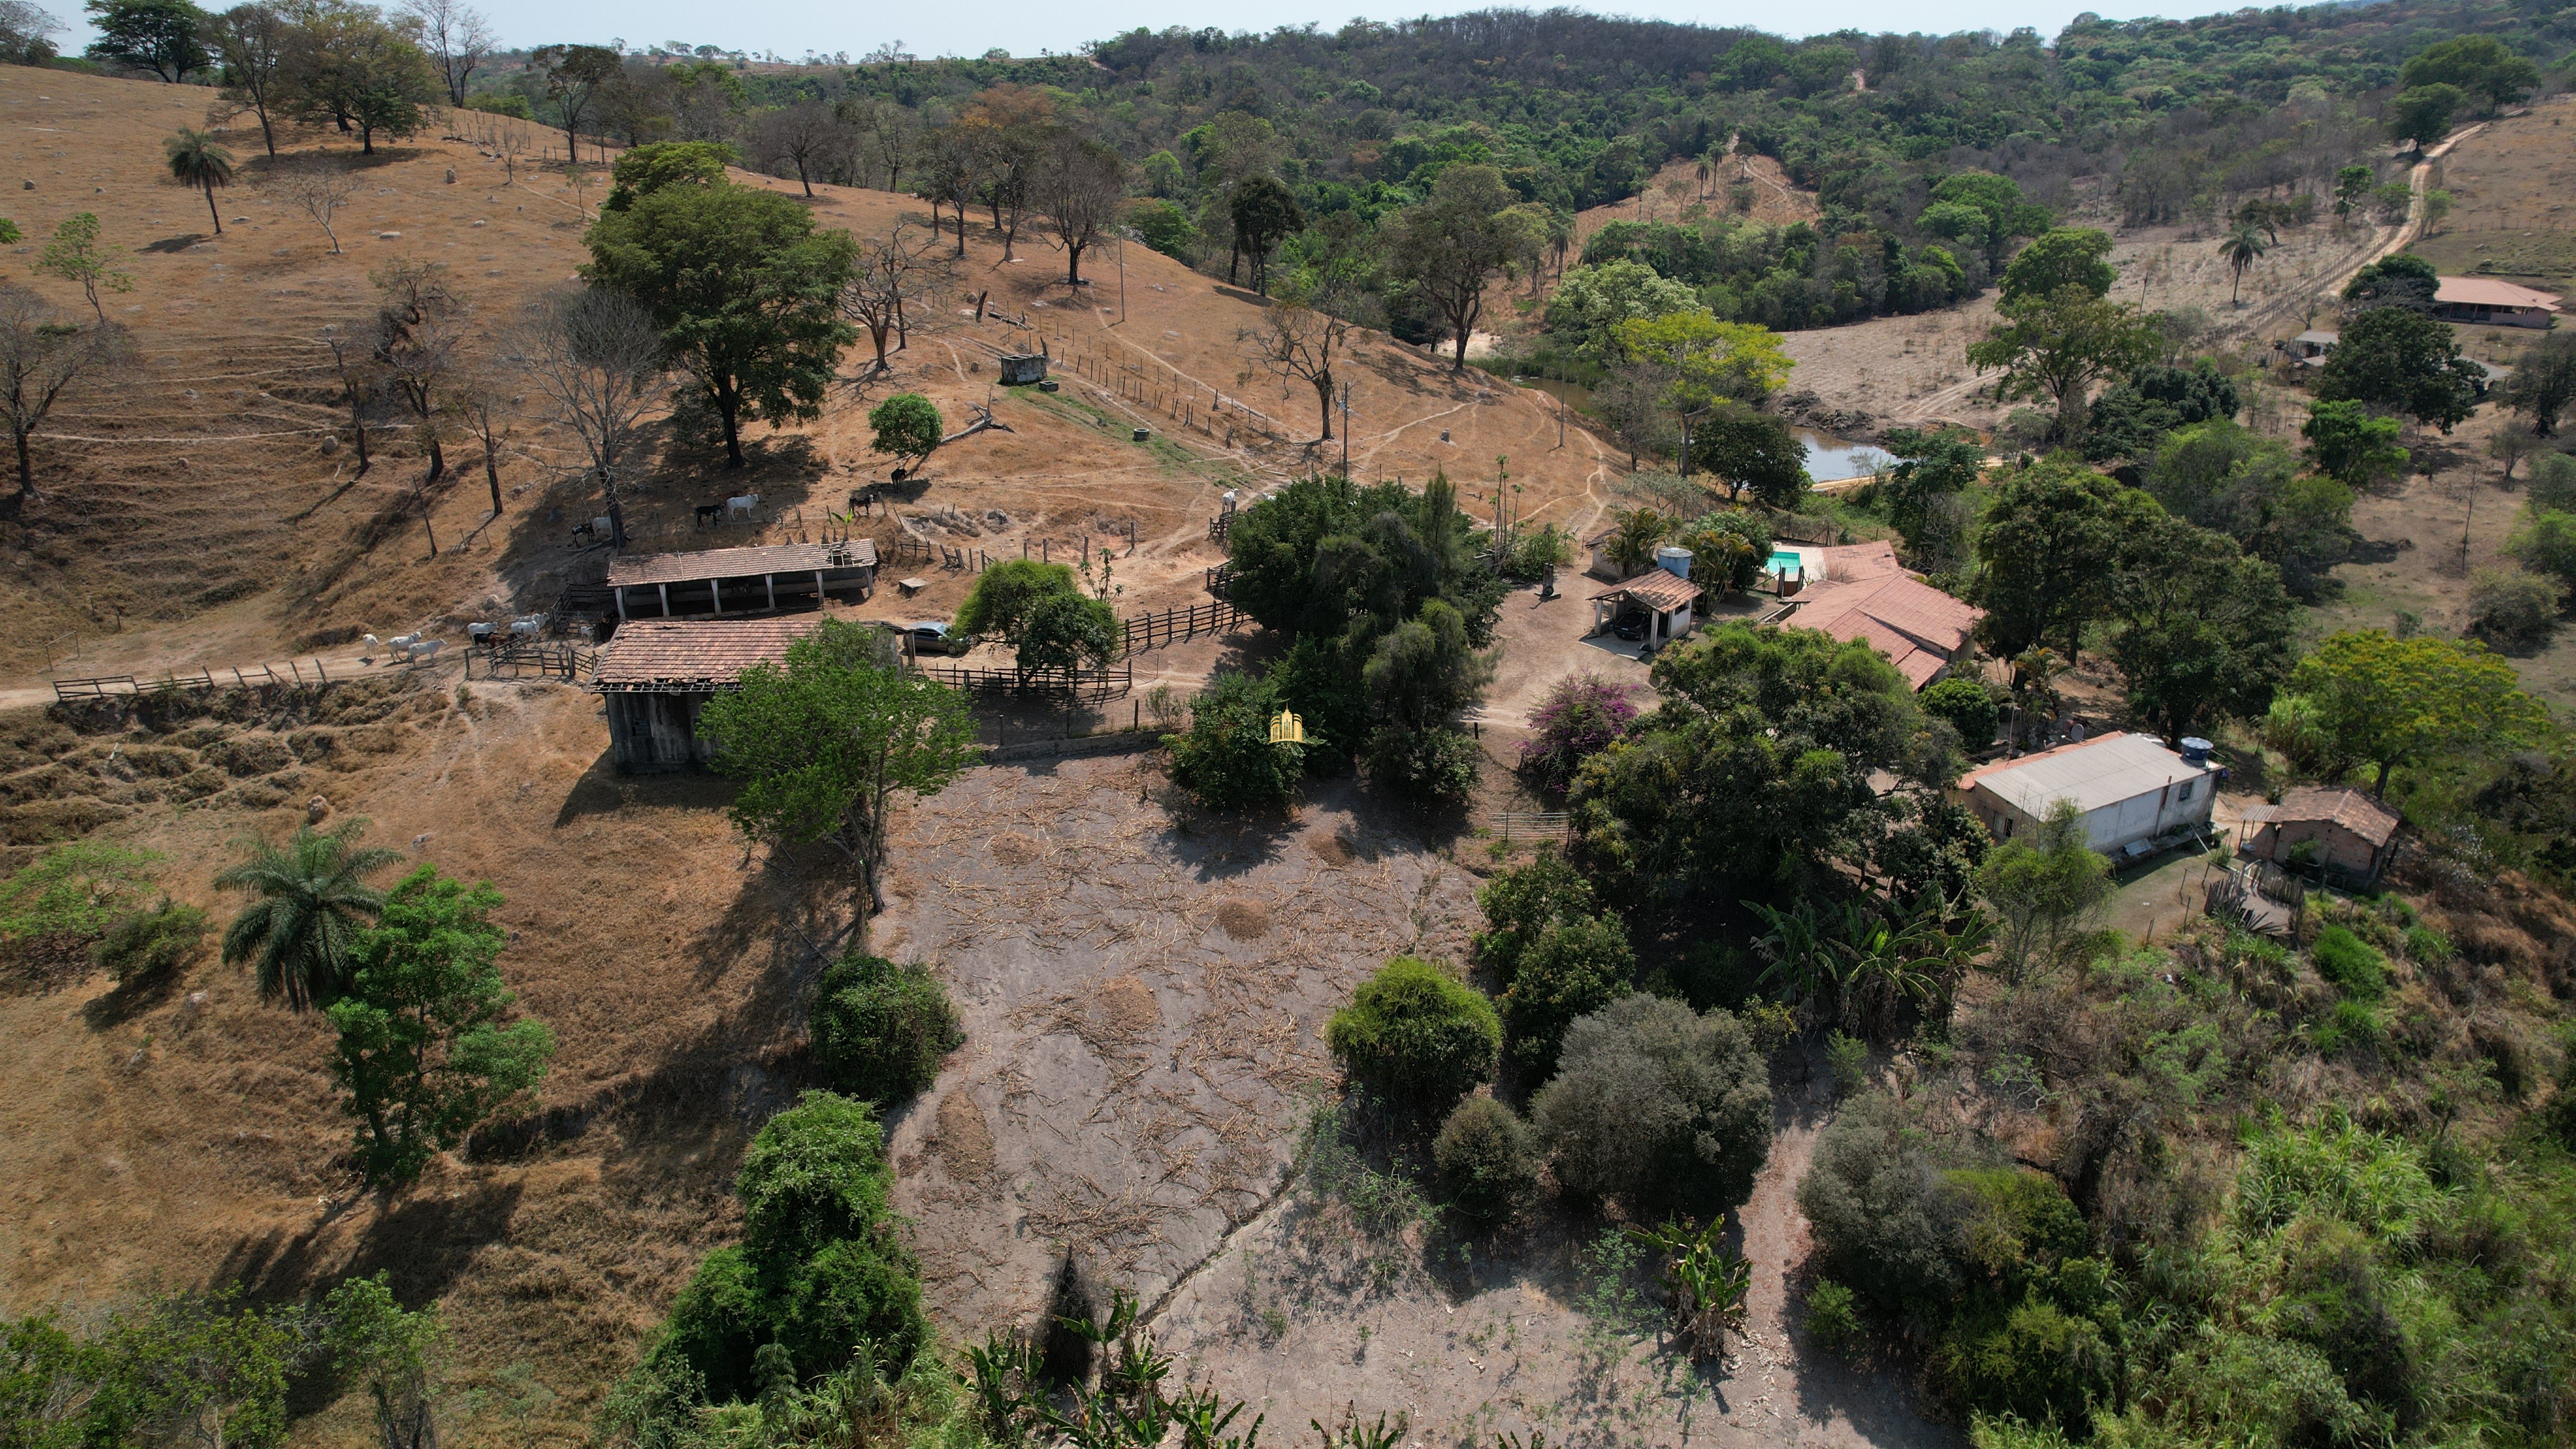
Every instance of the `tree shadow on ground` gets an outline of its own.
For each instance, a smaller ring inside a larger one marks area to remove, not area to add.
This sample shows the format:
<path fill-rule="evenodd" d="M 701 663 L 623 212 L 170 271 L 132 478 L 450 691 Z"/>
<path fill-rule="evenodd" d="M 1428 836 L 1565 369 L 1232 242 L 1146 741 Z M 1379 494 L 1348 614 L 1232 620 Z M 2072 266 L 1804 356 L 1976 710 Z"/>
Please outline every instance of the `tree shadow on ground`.
<path fill-rule="evenodd" d="M 740 788 L 736 782 L 696 768 L 634 776 L 618 770 L 612 750 L 603 750 L 567 792 L 552 826 L 558 830 L 592 816 L 615 814 L 627 808 L 663 808 L 694 811 L 719 810 L 730 804 Z"/>
<path fill-rule="evenodd" d="M 301 1232 L 276 1229 L 237 1241 L 212 1270 L 212 1282 L 238 1283 L 253 1302 L 291 1302 L 321 1287 L 323 1278 L 366 1277 L 383 1271 L 399 1301 L 415 1308 L 443 1296 L 484 1246 L 506 1240 L 523 1191 L 516 1181 L 469 1182 L 452 1190 L 422 1188 L 386 1193 L 337 1206 Z M 347 1214 L 363 1214 L 346 1261 L 323 1247 Z"/>

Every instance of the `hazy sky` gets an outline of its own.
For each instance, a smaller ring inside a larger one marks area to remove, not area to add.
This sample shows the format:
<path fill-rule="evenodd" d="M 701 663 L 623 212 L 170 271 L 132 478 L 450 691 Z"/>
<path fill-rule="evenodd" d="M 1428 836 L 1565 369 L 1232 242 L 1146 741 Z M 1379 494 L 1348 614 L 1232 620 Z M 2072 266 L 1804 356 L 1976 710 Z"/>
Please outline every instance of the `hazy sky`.
<path fill-rule="evenodd" d="M 1068 50 L 1136 27 L 1215 26 L 1231 31 L 1307 24 L 1336 29 L 1358 10 L 1347 0 L 1268 0 L 1258 5 L 1195 5 L 1178 0 L 1124 0 L 1105 6 L 1064 4 L 1056 0 L 950 0 L 919 10 L 906 5 L 824 5 L 805 0 L 744 0 L 712 9 L 697 0 L 512 0 L 478 0 L 511 45 L 622 38 L 635 48 L 677 40 L 799 57 L 808 52 L 861 54 L 893 39 L 917 55 L 977 55 L 998 44 L 1019 55 Z M 1796 36 L 1843 29 L 1945 32 L 2030 25 L 2049 37 L 2087 7 L 2113 16 L 2212 14 L 2234 6 L 2209 0 L 2135 9 L 2053 0 L 1817 0 L 1783 10 L 1775 5 L 1666 0 L 1642 5 L 1586 8 L 1720 26 L 1747 25 Z M 74 53 L 92 37 L 74 0 L 47 6 L 76 28 L 59 40 Z M 1483 9 L 1492 0 L 1450 0 L 1427 7 L 1373 12 L 1372 19 Z"/>

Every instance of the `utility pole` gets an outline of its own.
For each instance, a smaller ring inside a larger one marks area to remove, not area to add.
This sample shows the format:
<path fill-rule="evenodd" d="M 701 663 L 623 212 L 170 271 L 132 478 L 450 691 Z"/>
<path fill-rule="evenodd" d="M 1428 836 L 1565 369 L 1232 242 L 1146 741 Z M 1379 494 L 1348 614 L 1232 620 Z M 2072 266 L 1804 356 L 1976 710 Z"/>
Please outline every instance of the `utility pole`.
<path fill-rule="evenodd" d="M 1120 228 L 1117 233 L 1118 244 L 1117 253 L 1117 265 L 1119 277 L 1120 299 L 1120 314 L 1119 321 L 1123 325 L 1127 317 L 1127 304 L 1123 258 L 1125 234 L 1124 228 Z"/>

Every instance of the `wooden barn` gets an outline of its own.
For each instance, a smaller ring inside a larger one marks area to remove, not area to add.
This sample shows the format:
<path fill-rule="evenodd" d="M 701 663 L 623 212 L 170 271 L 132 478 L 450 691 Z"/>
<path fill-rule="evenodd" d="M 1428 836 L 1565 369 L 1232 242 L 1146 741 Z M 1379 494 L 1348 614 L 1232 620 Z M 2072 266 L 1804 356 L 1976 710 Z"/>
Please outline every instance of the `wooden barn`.
<path fill-rule="evenodd" d="M 620 620 L 775 613 L 819 608 L 824 600 L 861 601 L 872 595 L 878 559 L 873 539 L 857 538 L 841 543 L 765 545 L 626 557 L 610 560 L 607 580 L 615 614 Z"/>
<path fill-rule="evenodd" d="M 600 654 L 592 684 L 605 698 L 615 766 L 626 773 L 667 772 L 705 764 L 709 754 L 696 729 L 700 712 L 716 693 L 737 688 L 743 673 L 757 664 L 782 664 L 790 645 L 820 625 L 819 614 L 751 619 L 635 619 L 621 625 Z"/>

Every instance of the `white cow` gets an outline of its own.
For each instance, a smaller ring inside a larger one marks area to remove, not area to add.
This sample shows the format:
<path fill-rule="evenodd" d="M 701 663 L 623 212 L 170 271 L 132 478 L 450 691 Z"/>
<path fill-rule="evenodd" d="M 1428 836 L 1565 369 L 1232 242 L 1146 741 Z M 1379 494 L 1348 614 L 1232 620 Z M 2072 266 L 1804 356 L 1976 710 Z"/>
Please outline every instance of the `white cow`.
<path fill-rule="evenodd" d="M 762 499 L 757 493 L 730 497 L 726 500 L 728 520 L 737 516 L 749 518 Z"/>
<path fill-rule="evenodd" d="M 394 636 L 385 642 L 390 649 L 402 652 L 421 639 L 421 635 L 417 633 L 412 633 Z"/>
<path fill-rule="evenodd" d="M 499 626 L 491 622 L 469 622 L 467 629 L 470 643 L 483 644 L 488 643 L 492 636 L 499 630 Z"/>
<path fill-rule="evenodd" d="M 443 640 L 417 640 L 407 646 L 406 654 L 410 660 L 418 660 L 434 658 L 443 645 Z"/>

